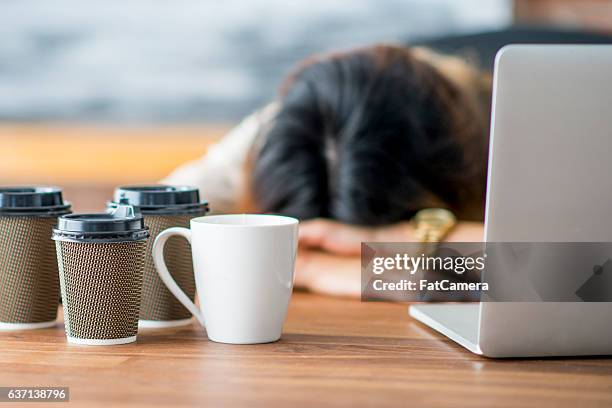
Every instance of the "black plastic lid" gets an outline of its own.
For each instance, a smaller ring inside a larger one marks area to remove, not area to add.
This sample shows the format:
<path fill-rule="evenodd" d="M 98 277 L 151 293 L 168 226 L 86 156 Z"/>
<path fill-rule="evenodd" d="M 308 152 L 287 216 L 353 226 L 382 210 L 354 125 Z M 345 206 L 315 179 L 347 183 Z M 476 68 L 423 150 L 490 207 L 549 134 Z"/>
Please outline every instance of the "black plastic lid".
<path fill-rule="evenodd" d="M 59 241 L 86 242 L 116 242 L 139 241 L 148 238 L 149 234 L 148 229 L 145 225 L 143 217 L 138 209 L 130 205 L 117 205 L 117 207 L 106 213 L 86 214 L 75 214 L 65 215 L 58 218 L 58 225 L 53 231 L 53 239 Z"/>
<path fill-rule="evenodd" d="M 57 187 L 39 186 L 21 186 L 19 187 L 0 187 L 0 216 L 55 216 L 70 213 L 70 203 L 63 201 L 61 189 Z"/>
<path fill-rule="evenodd" d="M 177 214 L 206 213 L 209 209 L 207 201 L 201 202 L 198 189 L 194 187 L 188 186 L 150 185 L 139 185 L 135 186 L 120 186 L 114 191 L 114 201 L 108 204 L 111 209 L 121 203 L 125 203 L 139 207 L 143 214 Z"/>

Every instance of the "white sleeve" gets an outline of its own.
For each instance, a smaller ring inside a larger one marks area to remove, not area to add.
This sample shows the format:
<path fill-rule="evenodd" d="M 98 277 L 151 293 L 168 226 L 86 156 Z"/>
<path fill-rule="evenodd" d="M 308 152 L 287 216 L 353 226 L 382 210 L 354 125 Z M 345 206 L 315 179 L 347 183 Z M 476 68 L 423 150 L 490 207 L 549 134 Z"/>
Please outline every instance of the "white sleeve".
<path fill-rule="evenodd" d="M 277 103 L 272 103 L 246 118 L 218 142 L 212 146 L 202 158 L 182 165 L 160 182 L 164 184 L 179 185 L 191 185 L 199 188 L 201 198 L 208 201 L 213 213 L 229 213 L 237 211 L 237 206 L 244 179 L 244 167 L 250 150 L 261 128 L 271 120 L 278 110 Z"/>

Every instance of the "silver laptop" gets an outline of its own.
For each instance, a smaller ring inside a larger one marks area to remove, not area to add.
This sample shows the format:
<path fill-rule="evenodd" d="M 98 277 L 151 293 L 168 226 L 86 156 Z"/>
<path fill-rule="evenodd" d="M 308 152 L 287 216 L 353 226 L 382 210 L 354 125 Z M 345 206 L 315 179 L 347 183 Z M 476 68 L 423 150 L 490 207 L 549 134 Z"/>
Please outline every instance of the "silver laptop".
<path fill-rule="evenodd" d="M 485 242 L 612 242 L 612 45 L 511 45 L 498 52 L 495 65 L 485 230 Z M 612 355 L 612 303 L 523 303 L 505 303 L 483 302 L 479 304 L 421 304 L 410 307 L 410 315 L 475 353 L 491 357 L 514 357 Z"/>

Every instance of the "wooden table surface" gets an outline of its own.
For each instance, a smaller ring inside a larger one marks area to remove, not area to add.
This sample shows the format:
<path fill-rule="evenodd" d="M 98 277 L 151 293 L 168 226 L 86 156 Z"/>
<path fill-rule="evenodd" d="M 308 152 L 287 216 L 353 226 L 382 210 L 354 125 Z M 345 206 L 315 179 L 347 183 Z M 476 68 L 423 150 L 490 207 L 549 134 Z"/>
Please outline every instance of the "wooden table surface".
<path fill-rule="evenodd" d="M 140 331 L 137 344 L 99 347 L 67 345 L 62 327 L 28 332 L 0 332 L 0 386 L 69 386 L 71 403 L 52 406 L 149 406 L 253 407 L 388 406 L 511 407 L 571 407 L 612 406 L 612 360 L 603 358 L 560 359 L 492 360 L 473 355 L 409 318 L 404 304 L 368 303 L 296 293 L 292 300 L 282 339 L 272 344 L 239 346 L 211 343 L 195 324 L 182 328 Z"/>

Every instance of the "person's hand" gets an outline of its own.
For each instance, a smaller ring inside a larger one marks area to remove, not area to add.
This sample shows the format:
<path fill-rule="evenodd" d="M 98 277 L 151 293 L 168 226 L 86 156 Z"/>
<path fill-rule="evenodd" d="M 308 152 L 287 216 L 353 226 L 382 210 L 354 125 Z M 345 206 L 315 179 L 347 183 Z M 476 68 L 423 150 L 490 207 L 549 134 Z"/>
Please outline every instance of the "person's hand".
<path fill-rule="evenodd" d="M 351 297 L 359 297 L 361 293 L 361 262 L 360 257 L 352 256 L 340 256 L 317 250 L 304 249 L 300 249 L 298 255 L 296 264 L 295 287 L 304 289 L 317 293 L 334 296 Z"/>
<path fill-rule="evenodd" d="M 295 286 L 317 293 L 335 296 L 359 297 L 361 293 L 361 263 L 360 254 L 362 242 L 375 241 L 402 241 L 410 239 L 409 226 L 405 223 L 399 223 L 392 226 L 380 227 L 366 227 L 354 226 L 330 220 L 317 219 L 300 223 L 299 232 L 299 252 L 297 257 Z"/>
<path fill-rule="evenodd" d="M 375 235 L 375 228 L 353 226 L 330 220 L 317 219 L 300 223 L 299 232 L 299 249 L 296 266 L 295 286 L 317 293 L 335 296 L 354 297 L 360 296 L 360 274 L 361 270 L 360 259 L 361 242 L 371 241 Z"/>

